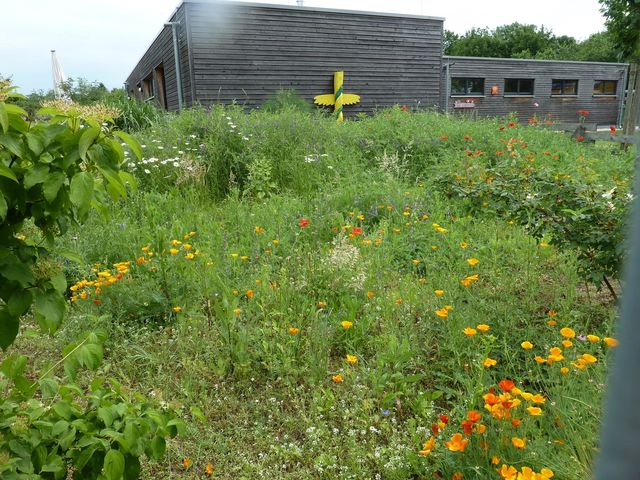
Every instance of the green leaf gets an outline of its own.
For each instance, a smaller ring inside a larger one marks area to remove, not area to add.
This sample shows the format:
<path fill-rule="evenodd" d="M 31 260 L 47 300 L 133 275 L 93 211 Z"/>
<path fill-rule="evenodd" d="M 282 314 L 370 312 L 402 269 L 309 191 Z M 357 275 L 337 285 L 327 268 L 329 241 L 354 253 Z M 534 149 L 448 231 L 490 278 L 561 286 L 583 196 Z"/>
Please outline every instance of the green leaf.
<path fill-rule="evenodd" d="M 124 457 L 121 452 L 117 450 L 112 449 L 107 452 L 105 456 L 103 467 L 103 473 L 108 480 L 120 480 L 124 473 L 125 464 Z"/>
<path fill-rule="evenodd" d="M 30 132 L 25 135 L 29 148 L 37 158 L 41 155 L 44 149 L 44 145 L 42 139 L 38 137 L 39 136 L 35 134 Z"/>
<path fill-rule="evenodd" d="M 86 160 L 86 155 L 89 148 L 94 142 L 100 133 L 100 129 L 96 127 L 92 127 L 85 130 L 81 137 L 78 145 L 80 158 L 83 160 Z"/>
<path fill-rule="evenodd" d="M 34 167 L 28 170 L 24 177 L 24 186 L 27 190 L 31 188 L 37 184 L 42 183 L 46 180 L 49 174 L 49 165 L 45 164 L 36 164 Z"/>
<path fill-rule="evenodd" d="M 21 376 L 27 364 L 27 357 L 23 355 L 17 354 L 12 354 L 5 359 L 0 365 L 0 371 L 10 379 L 14 380 Z"/>
<path fill-rule="evenodd" d="M 0 126 L 5 133 L 8 131 L 9 127 L 9 120 L 6 108 L 4 102 L 0 102 Z"/>
<path fill-rule="evenodd" d="M 114 420 L 114 416 L 110 409 L 108 408 L 102 407 L 98 409 L 97 414 L 98 418 L 102 420 L 102 421 L 106 427 L 110 427 L 112 424 Z"/>
<path fill-rule="evenodd" d="M 164 454 L 166 450 L 166 443 L 165 438 L 157 434 L 152 441 L 150 447 L 151 457 L 155 460 L 159 460 Z"/>
<path fill-rule="evenodd" d="M 134 155 L 140 160 L 142 159 L 142 149 L 139 143 L 133 137 L 126 133 L 122 131 L 114 131 L 113 134 L 123 140 L 129 147 Z"/>
<path fill-rule="evenodd" d="M 21 284 L 22 287 L 27 287 L 35 281 L 33 274 L 28 266 L 24 264 L 20 263 L 14 263 L 2 267 L 0 271 L 0 276 L 1 276 L 9 280 L 15 281 Z"/>
<path fill-rule="evenodd" d="M 72 415 L 72 410 L 69 402 L 65 400 L 61 400 L 53 405 L 53 409 L 55 413 L 64 419 L 70 420 Z"/>
<path fill-rule="evenodd" d="M 59 455 L 52 454 L 47 458 L 46 463 L 42 468 L 41 472 L 49 472 L 53 473 L 62 472 L 66 469 L 64 463 L 62 459 Z"/>
<path fill-rule="evenodd" d="M 9 298 L 7 303 L 7 307 L 9 314 L 16 317 L 20 317 L 25 314 L 31 305 L 33 301 L 32 295 L 30 291 L 26 289 L 16 289 Z"/>
<path fill-rule="evenodd" d="M 66 176 L 63 172 L 57 171 L 50 174 L 46 179 L 43 185 L 43 191 L 45 199 L 50 203 L 54 201 L 60 189 L 66 180 Z"/>
<path fill-rule="evenodd" d="M 26 117 L 28 114 L 24 109 L 14 104 L 4 104 L 4 107 L 7 113 Z"/>
<path fill-rule="evenodd" d="M 16 156 L 21 158 L 24 156 L 23 145 L 21 141 L 20 137 L 8 134 L 0 134 L 0 145 L 4 145 L 10 152 Z"/>
<path fill-rule="evenodd" d="M 62 294 L 64 294 L 67 288 L 67 281 L 65 276 L 63 272 L 61 272 L 56 275 L 50 278 L 50 281 L 54 289 Z"/>
<path fill-rule="evenodd" d="M 36 290 L 35 299 L 35 308 L 36 318 L 43 329 L 50 333 L 55 332 L 61 323 L 66 308 L 66 304 L 63 295 L 55 290 L 50 290 L 44 291 L 40 290 Z"/>
<path fill-rule="evenodd" d="M 46 378 L 39 381 L 40 389 L 42 393 L 43 398 L 47 399 L 52 398 L 56 396 L 58 392 L 58 383 L 52 378 Z"/>
<path fill-rule="evenodd" d="M 73 251 L 66 249 L 56 249 L 55 252 L 58 255 L 79 264 L 83 264 L 84 262 L 83 258 L 77 253 Z"/>
<path fill-rule="evenodd" d="M 75 468 L 79 471 L 83 469 L 83 468 L 89 461 L 99 446 L 93 445 L 88 448 L 83 448 L 74 463 Z M 78 446 L 78 444 L 75 445 Z"/>
<path fill-rule="evenodd" d="M 125 471 L 124 476 L 125 480 L 136 480 L 140 478 L 140 461 L 138 457 L 131 455 L 127 455 L 126 458 Z"/>
<path fill-rule="evenodd" d="M 6 217 L 8 210 L 8 206 L 4 196 L 0 190 L 0 221 L 4 221 Z"/>
<path fill-rule="evenodd" d="M 0 175 L 13 180 L 18 183 L 17 177 L 16 177 L 14 172 L 8 167 L 0 163 Z"/>
<path fill-rule="evenodd" d="M 138 185 L 137 181 L 133 175 L 128 172 L 122 171 L 121 170 L 118 174 L 123 183 L 123 184 L 127 185 L 128 184 L 130 186 L 131 190 L 135 192 L 137 189 Z"/>
<path fill-rule="evenodd" d="M 94 193 L 94 177 L 88 172 L 79 172 L 73 176 L 70 186 L 70 199 L 72 203 L 78 210 L 78 214 L 81 220 L 85 218 L 89 211 Z"/>

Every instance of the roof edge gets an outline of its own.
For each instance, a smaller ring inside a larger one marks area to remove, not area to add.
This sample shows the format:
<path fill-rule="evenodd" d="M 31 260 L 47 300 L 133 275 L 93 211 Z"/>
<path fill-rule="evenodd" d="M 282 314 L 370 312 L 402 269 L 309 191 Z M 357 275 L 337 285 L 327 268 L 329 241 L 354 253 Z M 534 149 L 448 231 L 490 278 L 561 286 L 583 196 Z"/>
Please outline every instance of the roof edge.
<path fill-rule="evenodd" d="M 353 14 L 403 18 L 410 18 L 428 20 L 445 21 L 444 17 L 429 16 L 421 15 L 384 12 L 380 12 L 356 10 L 339 9 L 320 7 L 300 6 L 264 3 L 226 0 L 182 0 L 181 3 L 205 4 L 218 3 L 240 5 L 252 7 L 259 7 L 272 8 L 286 10 L 315 11 L 319 12 Z"/>
<path fill-rule="evenodd" d="M 545 63 L 561 63 L 584 64 L 592 65 L 595 64 L 618 66 L 629 66 L 629 63 L 613 62 L 600 62 L 586 61 L 564 60 L 527 59 L 517 58 L 491 57 L 456 56 L 448 55 L 442 55 L 443 60 L 448 59 L 475 60 L 500 61 L 528 62 Z"/>

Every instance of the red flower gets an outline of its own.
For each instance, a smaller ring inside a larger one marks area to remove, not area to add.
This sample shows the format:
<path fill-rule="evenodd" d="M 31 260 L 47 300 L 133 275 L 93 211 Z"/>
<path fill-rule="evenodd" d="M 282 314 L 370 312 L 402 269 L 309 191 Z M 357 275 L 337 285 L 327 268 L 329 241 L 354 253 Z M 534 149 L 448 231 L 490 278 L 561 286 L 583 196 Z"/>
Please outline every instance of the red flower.
<path fill-rule="evenodd" d="M 508 125 L 510 127 L 515 127 L 516 125 L 516 123 L 514 122 L 509 122 Z"/>
<path fill-rule="evenodd" d="M 590 115 L 590 111 L 586 110 L 578 110 L 577 113 L 578 115 L 583 116 L 585 117 Z"/>
<path fill-rule="evenodd" d="M 611 133 L 614 134 L 616 133 L 616 126 L 612 125 L 611 124 L 610 129 Z"/>
<path fill-rule="evenodd" d="M 96 299 L 94 299 L 93 302 L 95 305 L 100 305 L 102 302 L 100 300 Z"/>
<path fill-rule="evenodd" d="M 578 135 L 577 137 L 576 135 L 576 139 L 578 142 L 582 142 L 584 140 L 584 136 L 580 135 Z"/>
<path fill-rule="evenodd" d="M 359 227 L 353 227 L 351 231 L 350 236 L 354 236 L 361 235 L 362 233 L 362 229 Z"/>
<path fill-rule="evenodd" d="M 448 138 L 448 136 L 444 135 L 442 136 L 441 137 L 442 140 L 447 140 Z"/>
<path fill-rule="evenodd" d="M 439 432 L 438 425 L 436 423 L 432 423 L 431 427 L 432 433 L 435 436 L 437 436 Z"/>
<path fill-rule="evenodd" d="M 409 110 L 408 107 L 409 106 L 403 105 L 399 108 L 404 111 L 408 111 Z"/>
<path fill-rule="evenodd" d="M 513 381 L 506 379 L 504 379 L 499 382 L 500 387 L 503 391 L 508 392 L 513 389 L 515 385 Z"/>
<path fill-rule="evenodd" d="M 505 128 L 505 126 L 500 126 L 499 129 L 499 131 L 503 131 Z"/>
<path fill-rule="evenodd" d="M 464 135 L 464 140 L 469 140 L 472 138 L 468 135 Z"/>
<path fill-rule="evenodd" d="M 466 420 L 461 423 L 461 427 L 462 426 L 464 433 L 468 436 L 470 436 L 472 434 L 473 422 L 469 420 Z"/>
<path fill-rule="evenodd" d="M 468 411 L 467 416 L 468 421 L 474 423 L 478 422 L 481 418 L 481 414 L 477 411 L 473 410 L 469 410 L 471 411 Z"/>
<path fill-rule="evenodd" d="M 310 223 L 310 221 L 308 219 L 302 218 L 299 221 L 299 226 L 300 228 L 304 228 L 308 226 Z"/>
<path fill-rule="evenodd" d="M 118 273 L 116 276 L 117 279 L 119 280 L 123 278 L 123 277 L 122 273 Z"/>
<path fill-rule="evenodd" d="M 448 424 L 449 419 L 448 415 L 444 414 L 443 414 L 439 416 L 440 419 L 445 425 Z"/>

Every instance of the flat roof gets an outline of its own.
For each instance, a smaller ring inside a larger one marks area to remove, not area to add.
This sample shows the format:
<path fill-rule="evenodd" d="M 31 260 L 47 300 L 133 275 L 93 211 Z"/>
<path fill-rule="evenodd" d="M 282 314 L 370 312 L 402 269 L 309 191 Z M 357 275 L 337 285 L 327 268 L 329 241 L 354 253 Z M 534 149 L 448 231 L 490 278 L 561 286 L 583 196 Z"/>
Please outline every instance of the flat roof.
<path fill-rule="evenodd" d="M 527 62 L 546 63 L 560 63 L 585 64 L 589 65 L 598 64 L 604 65 L 629 66 L 629 63 L 607 62 L 577 61 L 569 60 L 556 60 L 534 59 L 509 58 L 497 57 L 484 57 L 462 56 L 457 56 L 443 55 L 443 59 L 477 60 L 492 61 L 492 62 L 499 61 Z"/>
<path fill-rule="evenodd" d="M 339 13 L 345 14 L 368 15 L 374 16 L 395 17 L 419 19 L 440 21 L 444 22 L 446 18 L 442 17 L 398 13 L 382 12 L 354 10 L 327 8 L 319 7 L 299 6 L 252 2 L 224 0 L 182 0 L 181 4 L 186 3 L 215 4 L 215 3 L 226 4 L 244 5 L 251 7 L 261 7 L 288 10 L 296 10 L 314 12 Z"/>

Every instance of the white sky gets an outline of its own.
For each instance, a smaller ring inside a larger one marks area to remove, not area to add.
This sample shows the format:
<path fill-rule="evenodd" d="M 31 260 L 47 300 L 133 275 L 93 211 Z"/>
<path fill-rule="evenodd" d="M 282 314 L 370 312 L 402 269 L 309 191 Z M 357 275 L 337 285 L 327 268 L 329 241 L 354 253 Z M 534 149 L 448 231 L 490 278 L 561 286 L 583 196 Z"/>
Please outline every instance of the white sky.
<path fill-rule="evenodd" d="M 123 82 L 179 3 L 177 0 L 0 0 L 2 26 L 0 30 L 0 74 L 11 77 L 24 94 L 36 89 L 52 89 L 50 50 L 54 48 L 67 76 L 101 81 L 109 88 L 122 86 Z M 558 35 L 569 35 L 581 40 L 596 32 L 604 30 L 604 20 L 600 13 L 598 0 L 304 0 L 304 6 L 416 14 L 445 17 L 445 28 L 461 34 L 474 27 L 493 27 L 514 22 L 543 25 Z M 260 3 L 296 5 L 296 0 L 253 0 Z"/>

